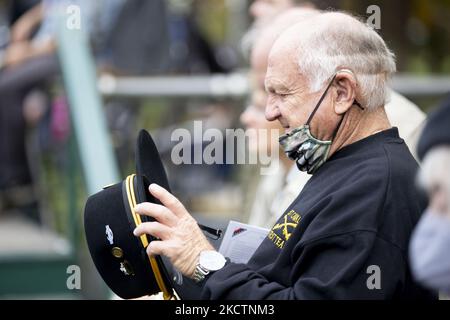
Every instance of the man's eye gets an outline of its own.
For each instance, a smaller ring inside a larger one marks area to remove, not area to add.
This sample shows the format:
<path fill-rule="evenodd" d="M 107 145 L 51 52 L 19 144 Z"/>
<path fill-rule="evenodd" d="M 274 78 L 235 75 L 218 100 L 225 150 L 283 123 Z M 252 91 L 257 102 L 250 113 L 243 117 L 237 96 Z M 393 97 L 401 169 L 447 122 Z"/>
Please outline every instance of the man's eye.
<path fill-rule="evenodd" d="M 278 95 L 282 98 L 284 98 L 290 95 L 287 93 L 279 93 Z"/>

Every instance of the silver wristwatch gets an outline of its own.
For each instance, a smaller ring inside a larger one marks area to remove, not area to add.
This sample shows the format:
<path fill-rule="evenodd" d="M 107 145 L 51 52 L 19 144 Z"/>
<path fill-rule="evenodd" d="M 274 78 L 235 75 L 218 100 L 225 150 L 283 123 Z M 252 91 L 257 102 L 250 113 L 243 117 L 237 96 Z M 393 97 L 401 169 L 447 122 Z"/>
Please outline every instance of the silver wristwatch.
<path fill-rule="evenodd" d="M 194 272 L 193 279 L 196 283 L 203 281 L 207 275 L 208 275 L 212 272 L 219 270 L 225 266 L 226 260 L 224 256 L 218 252 L 213 250 L 208 250 L 200 252 L 200 254 L 198 263 Z"/>

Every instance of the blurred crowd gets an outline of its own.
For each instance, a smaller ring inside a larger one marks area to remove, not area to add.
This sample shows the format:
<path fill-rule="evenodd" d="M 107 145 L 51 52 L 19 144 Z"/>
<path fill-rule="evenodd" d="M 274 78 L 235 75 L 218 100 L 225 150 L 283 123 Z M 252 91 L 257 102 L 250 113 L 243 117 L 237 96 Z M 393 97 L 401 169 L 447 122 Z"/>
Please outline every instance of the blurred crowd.
<path fill-rule="evenodd" d="M 237 211 L 231 217 L 269 229 L 304 187 L 310 176 L 298 170 L 294 163 L 282 151 L 273 166 L 278 168 L 274 174 L 266 176 L 254 174 L 259 168 L 224 165 L 173 165 L 170 161 L 170 129 L 183 126 L 191 130 L 192 119 L 203 120 L 207 127 L 224 129 L 241 126 L 248 129 L 282 130 L 280 123 L 266 121 L 265 111 L 267 96 L 264 83 L 270 49 L 280 34 L 291 26 L 315 14 L 316 2 L 285 0 L 254 0 L 248 5 L 248 15 L 252 21 L 239 44 L 216 44 L 207 37 L 194 16 L 201 1 L 126 0 L 70 0 L 82 8 L 83 26 L 89 35 L 98 73 L 106 73 L 121 76 L 183 75 L 230 73 L 243 66 L 248 67 L 251 89 L 247 102 L 212 99 L 200 102 L 175 99 L 164 103 L 156 122 L 151 119 L 146 123 L 141 119 L 153 118 L 153 114 L 142 112 L 142 101 L 122 98 L 105 99 L 104 108 L 120 167 L 124 171 L 129 169 L 138 124 L 143 124 L 153 131 L 168 170 L 173 189 L 185 203 L 196 211 L 216 210 L 221 198 L 225 205 Z M 44 152 L 55 156 L 53 165 L 64 167 L 67 163 L 64 151 L 71 134 L 70 107 L 62 80 L 57 54 L 58 25 L 53 11 L 62 3 L 57 0 L 0 0 L 0 214 L 12 210 L 42 224 L 42 204 L 48 191 L 42 189 Z M 428 117 L 421 108 L 392 89 L 390 103 L 385 106 L 390 123 L 399 129 L 400 135 L 406 142 L 411 152 L 422 165 L 418 177 L 418 188 L 428 195 L 429 205 L 413 235 L 410 250 L 412 271 L 425 285 L 450 293 L 450 254 L 445 251 L 450 242 L 450 99 Z M 252 153 L 262 149 L 274 150 L 280 148 L 277 140 L 256 136 L 249 136 L 249 148 Z"/>
<path fill-rule="evenodd" d="M 235 58 L 226 47 L 213 47 L 196 24 L 191 6 L 183 1 L 126 1 L 122 0 L 106 1 L 83 1 L 21 0 L 13 1 L 1 0 L 0 5 L 0 93 L 2 97 L 0 111 L 1 148 L 0 157 L 0 189 L 2 210 L 17 209 L 39 223 L 42 217 L 39 211 L 39 200 L 45 198 L 43 191 L 36 188 L 36 182 L 46 179 L 40 175 L 41 169 L 37 160 L 42 152 L 47 150 L 57 155 L 56 163 L 65 166 L 62 148 L 70 137 L 70 113 L 60 73 L 56 49 L 58 34 L 58 10 L 72 4 L 81 8 L 81 28 L 88 33 L 99 74 L 106 73 L 121 76 L 131 75 L 136 76 L 149 75 L 227 73 L 235 66 Z M 105 100 L 105 110 L 121 167 L 126 167 L 132 149 L 137 115 L 136 107 L 140 102 L 123 99 Z M 211 103 L 202 113 L 207 115 L 222 107 Z M 170 121 L 182 121 L 187 112 L 183 111 Z M 180 104 L 176 101 L 170 104 Z"/>

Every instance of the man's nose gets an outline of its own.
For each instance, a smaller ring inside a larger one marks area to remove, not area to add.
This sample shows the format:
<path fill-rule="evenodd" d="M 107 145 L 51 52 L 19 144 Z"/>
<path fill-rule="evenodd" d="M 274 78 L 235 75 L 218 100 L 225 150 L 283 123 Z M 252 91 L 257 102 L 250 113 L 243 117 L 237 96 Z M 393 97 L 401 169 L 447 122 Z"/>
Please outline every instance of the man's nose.
<path fill-rule="evenodd" d="M 268 99 L 265 110 L 265 116 L 266 120 L 271 121 L 273 121 L 277 119 L 281 115 L 279 111 L 279 109 L 273 99 Z"/>

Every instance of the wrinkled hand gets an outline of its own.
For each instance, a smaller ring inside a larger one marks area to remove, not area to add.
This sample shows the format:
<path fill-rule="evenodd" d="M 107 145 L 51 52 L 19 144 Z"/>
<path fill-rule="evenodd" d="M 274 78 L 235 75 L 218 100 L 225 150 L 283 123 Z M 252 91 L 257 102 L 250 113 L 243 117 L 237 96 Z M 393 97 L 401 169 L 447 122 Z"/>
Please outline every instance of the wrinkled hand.
<path fill-rule="evenodd" d="M 149 188 L 150 193 L 164 205 L 161 205 L 147 202 L 136 205 L 135 211 L 139 214 L 152 217 L 157 221 L 141 223 L 134 231 L 134 235 L 139 236 L 143 234 L 149 234 L 160 239 L 152 242 L 147 246 L 147 255 L 163 255 L 169 258 L 172 264 L 184 275 L 188 277 L 192 277 L 195 270 L 200 252 L 204 250 L 214 250 L 212 246 L 208 241 L 192 216 L 187 211 L 178 199 L 163 188 L 156 184 L 152 184 Z"/>

